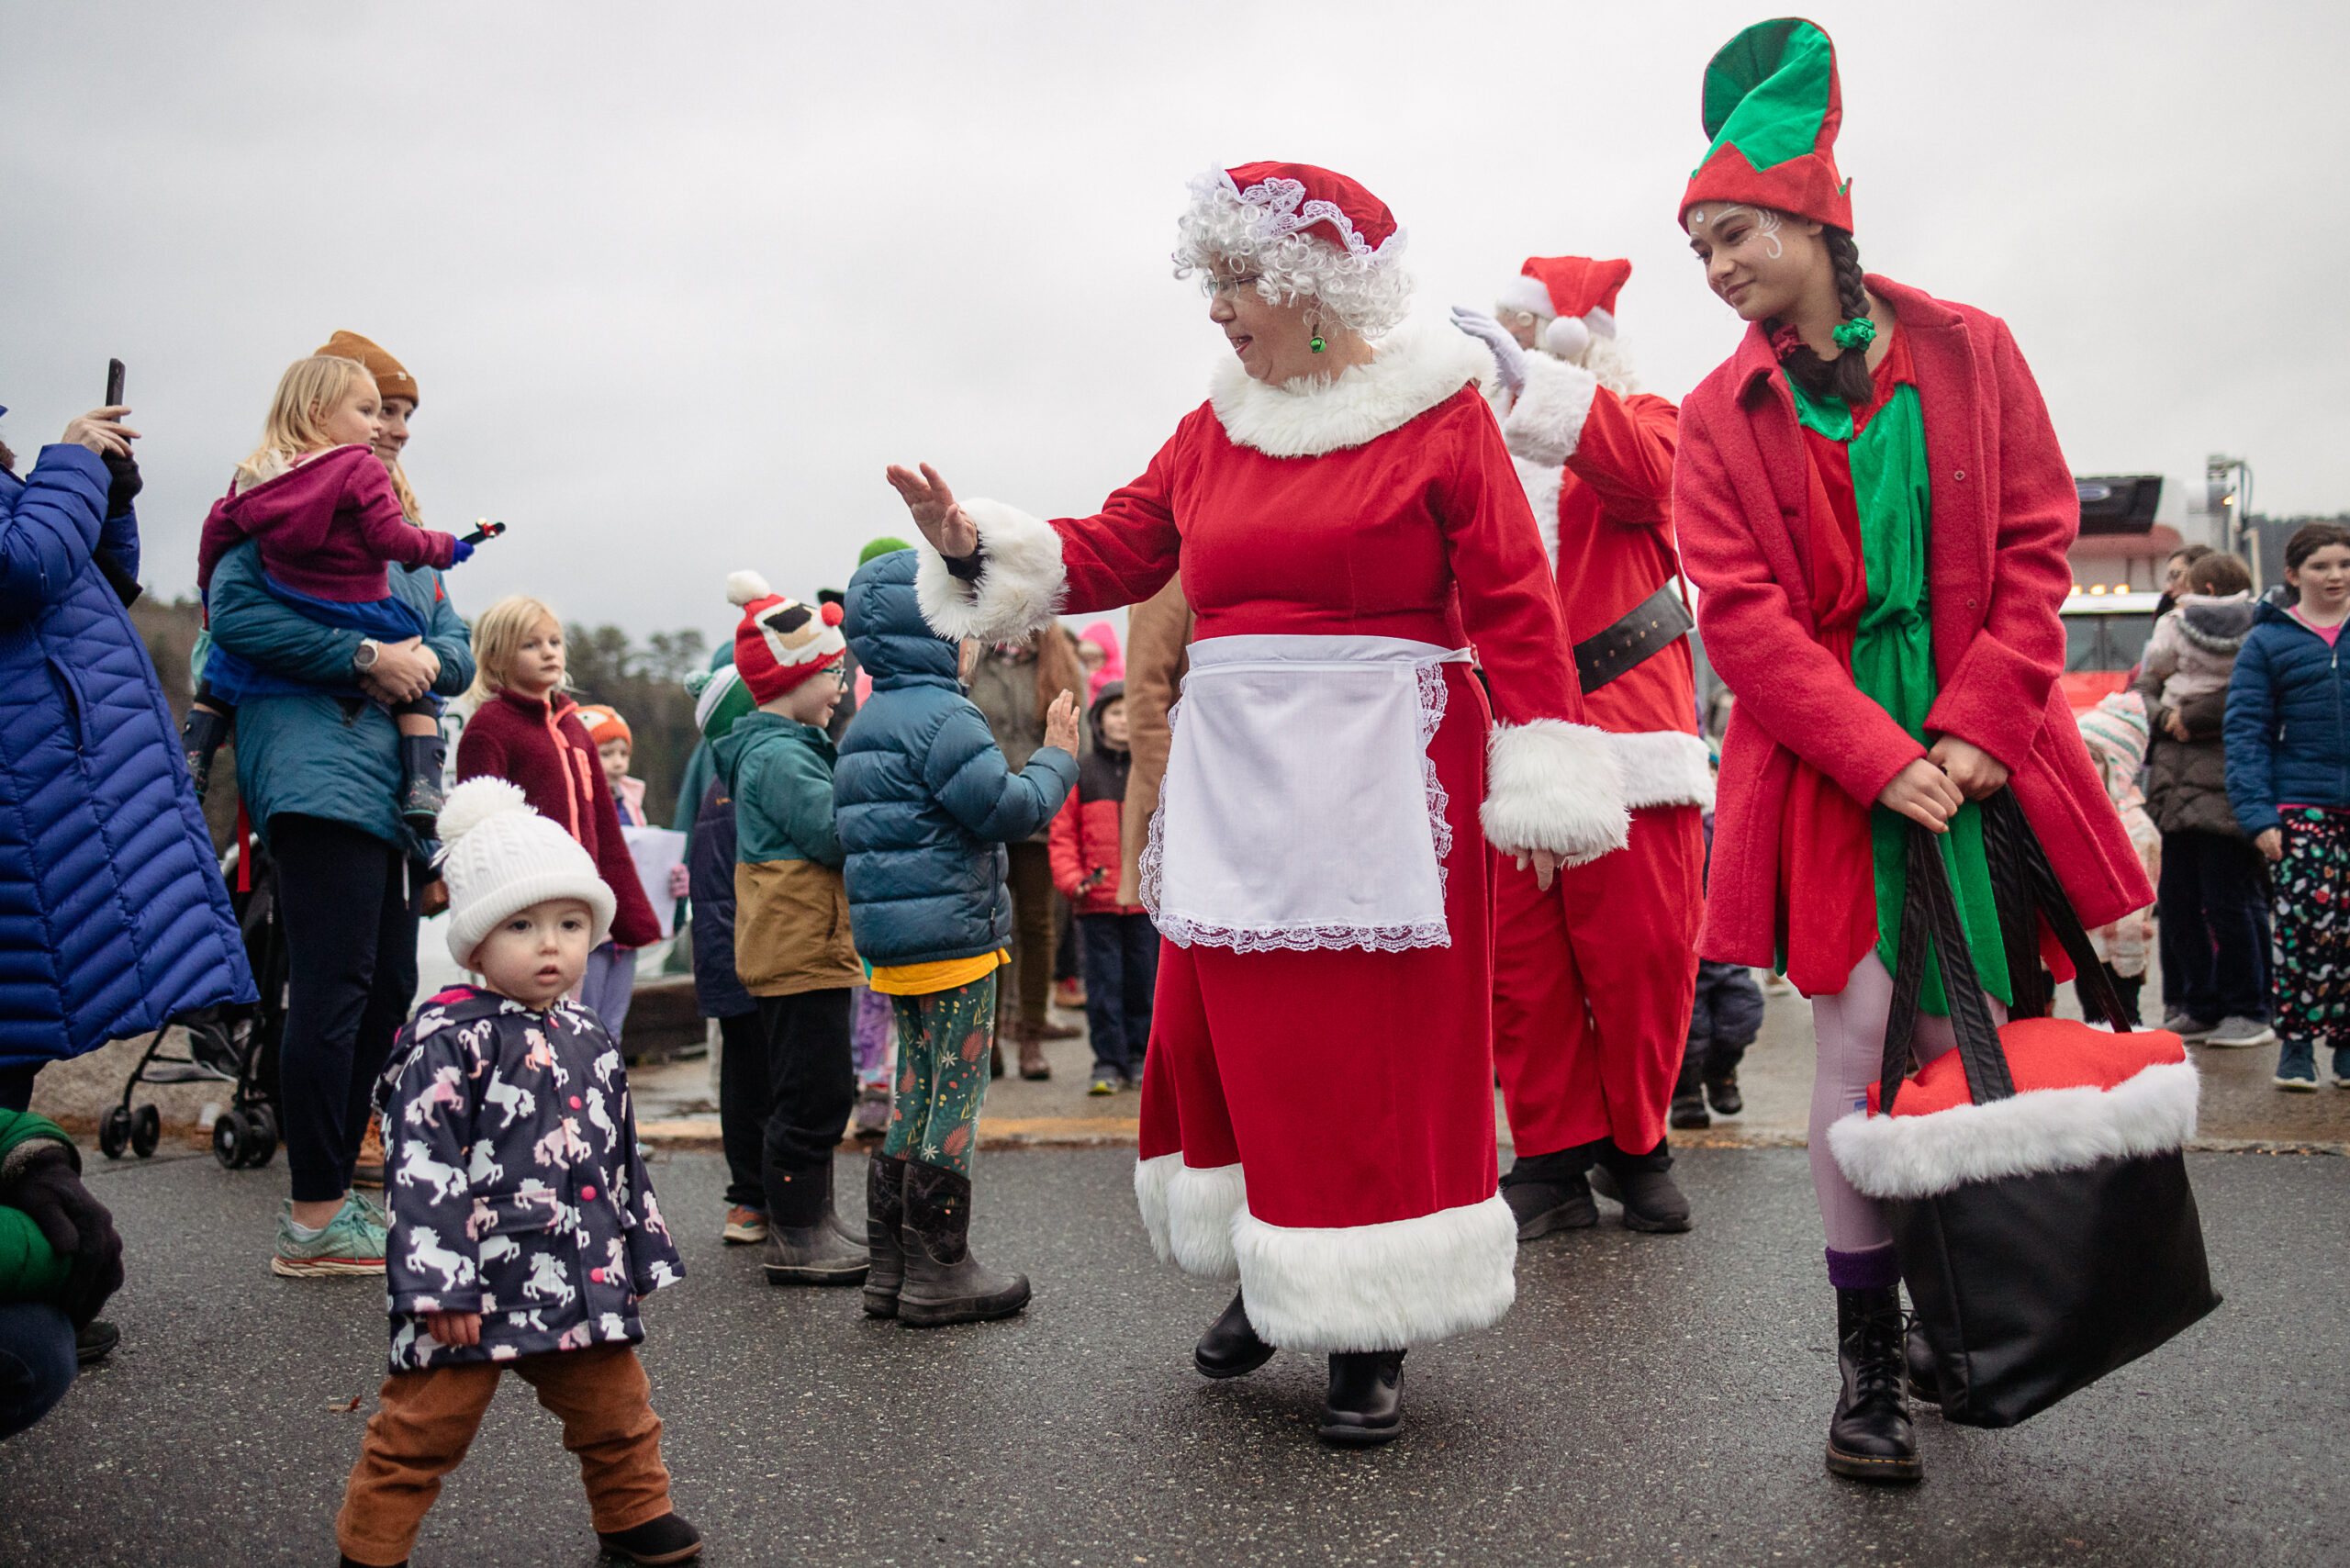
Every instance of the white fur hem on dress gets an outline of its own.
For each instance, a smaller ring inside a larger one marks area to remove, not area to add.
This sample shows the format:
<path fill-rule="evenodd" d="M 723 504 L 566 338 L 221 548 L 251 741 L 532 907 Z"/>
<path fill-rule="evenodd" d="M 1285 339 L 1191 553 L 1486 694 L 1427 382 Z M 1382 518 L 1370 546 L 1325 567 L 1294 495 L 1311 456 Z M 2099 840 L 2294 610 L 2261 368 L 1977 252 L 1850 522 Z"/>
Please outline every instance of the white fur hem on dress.
<path fill-rule="evenodd" d="M 1575 454 L 1600 382 L 1589 370 L 1547 354 L 1526 354 L 1526 383 L 1501 422 L 1505 440 L 1514 455 L 1546 467 L 1559 467 Z"/>
<path fill-rule="evenodd" d="M 1656 731 L 1629 734 L 1609 732 L 1607 740 L 1616 756 L 1624 779 L 1625 803 L 1631 810 L 1669 806 L 1695 806 L 1710 810 L 1715 804 L 1716 787 L 1708 750 L 1703 739 L 1685 732 Z"/>
<path fill-rule="evenodd" d="M 1829 1127 L 1830 1147 L 1848 1180 L 1863 1193 L 1881 1200 L 1930 1197 L 1964 1184 L 2026 1174 L 2085 1169 L 2104 1159 L 2139 1157 L 2177 1149 L 2195 1135 L 2200 1084 L 2192 1061 L 2149 1066 L 2110 1090 L 2087 1086 L 2027 1092 L 1986 1104 L 1964 1104 L 1919 1116 L 1848 1114 Z"/>
<path fill-rule="evenodd" d="M 1491 845 L 1518 849 L 1543 848 L 1563 857 L 1569 865 L 1582 865 L 1627 844 L 1629 824 L 1623 772 L 1609 735 L 1594 727 L 1548 719 L 1495 727 L 1489 744 L 1487 790 L 1480 815 L 1484 833 Z"/>
<path fill-rule="evenodd" d="M 917 599 L 924 620 L 939 636 L 951 640 L 971 637 L 986 643 L 1023 643 L 1056 616 L 1067 585 L 1059 535 L 1048 524 L 1014 508 L 984 498 L 963 501 L 962 508 L 978 527 L 984 560 L 977 582 L 961 581 L 948 571 L 945 559 L 927 542 L 918 543 Z"/>
<path fill-rule="evenodd" d="M 1278 386 L 1255 381 L 1229 353 L 1221 355 L 1211 382 L 1211 404 L 1226 434 L 1237 443 L 1276 457 L 1310 456 L 1364 445 L 1494 374 L 1490 350 L 1449 324 L 1411 319 L 1377 342 L 1372 361 L 1348 368 L 1333 379 L 1303 378 Z"/>
<path fill-rule="evenodd" d="M 1243 1211 L 1235 1227 L 1235 1243 L 1248 1318 L 1267 1342 L 1301 1352 L 1409 1349 L 1489 1326 L 1505 1315 L 1515 1300 L 1516 1218 L 1497 1194 L 1482 1202 L 1399 1221 L 1349 1227 L 1298 1228 L 1271 1226 Z"/>
<path fill-rule="evenodd" d="M 1245 1179 L 1239 1163 L 1205 1169 L 1185 1166 L 1179 1152 L 1137 1161 L 1135 1177 L 1137 1203 L 1158 1259 L 1196 1276 L 1228 1281 L 1238 1277 L 1233 1238 L 1235 1217 L 1246 1210 Z"/>

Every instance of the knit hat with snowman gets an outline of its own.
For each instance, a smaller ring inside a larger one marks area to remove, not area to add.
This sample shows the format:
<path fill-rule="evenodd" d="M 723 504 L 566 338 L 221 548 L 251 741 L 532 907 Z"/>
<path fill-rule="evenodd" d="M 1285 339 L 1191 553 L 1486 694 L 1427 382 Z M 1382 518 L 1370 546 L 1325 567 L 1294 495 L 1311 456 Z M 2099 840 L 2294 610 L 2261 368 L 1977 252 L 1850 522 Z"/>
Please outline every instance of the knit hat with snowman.
<path fill-rule="evenodd" d="M 843 610 L 837 603 L 812 607 L 772 592 L 765 578 L 754 571 L 736 571 L 728 578 L 728 599 L 745 610 L 736 632 L 734 666 L 755 703 L 763 705 L 780 698 L 821 672 L 833 668 L 846 656 L 846 644 L 839 627 Z"/>
<path fill-rule="evenodd" d="M 607 939 L 616 913 L 616 899 L 585 849 L 562 828 L 530 807 L 522 790 L 509 780 L 486 776 L 467 779 L 450 791 L 436 825 L 442 848 L 436 863 L 450 892 L 450 916 L 446 943 L 453 961 L 470 969 L 476 946 L 505 920 L 536 903 L 568 898 L 588 903 L 593 918 L 590 948 Z"/>

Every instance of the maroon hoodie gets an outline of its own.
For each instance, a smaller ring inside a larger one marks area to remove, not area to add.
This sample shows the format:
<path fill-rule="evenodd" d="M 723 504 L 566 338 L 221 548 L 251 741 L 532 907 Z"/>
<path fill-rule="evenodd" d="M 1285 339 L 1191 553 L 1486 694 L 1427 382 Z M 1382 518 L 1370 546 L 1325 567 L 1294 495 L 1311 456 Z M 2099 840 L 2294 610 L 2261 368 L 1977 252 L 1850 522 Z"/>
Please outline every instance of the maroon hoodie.
<path fill-rule="evenodd" d="M 317 598 L 350 604 L 384 599 L 391 594 L 386 563 L 445 569 L 453 564 L 454 535 L 414 527 L 407 521 L 386 471 L 366 445 L 345 445 L 328 450 L 285 473 L 216 501 L 203 526 L 199 543 L 198 586 L 204 591 L 221 555 L 248 538 L 256 541 L 266 572 L 284 586 Z"/>

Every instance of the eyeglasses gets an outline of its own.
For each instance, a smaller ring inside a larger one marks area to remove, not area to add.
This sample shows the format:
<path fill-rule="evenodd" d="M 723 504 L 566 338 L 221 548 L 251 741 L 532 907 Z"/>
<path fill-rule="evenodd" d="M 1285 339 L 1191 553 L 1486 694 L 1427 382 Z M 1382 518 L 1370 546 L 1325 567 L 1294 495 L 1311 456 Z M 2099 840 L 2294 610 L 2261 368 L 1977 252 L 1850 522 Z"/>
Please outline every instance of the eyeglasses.
<path fill-rule="evenodd" d="M 1261 282 L 1263 274 L 1259 273 L 1250 273 L 1225 278 L 1211 273 L 1204 273 L 1200 276 L 1199 285 L 1203 297 L 1212 300 L 1227 292 L 1253 286 Z"/>

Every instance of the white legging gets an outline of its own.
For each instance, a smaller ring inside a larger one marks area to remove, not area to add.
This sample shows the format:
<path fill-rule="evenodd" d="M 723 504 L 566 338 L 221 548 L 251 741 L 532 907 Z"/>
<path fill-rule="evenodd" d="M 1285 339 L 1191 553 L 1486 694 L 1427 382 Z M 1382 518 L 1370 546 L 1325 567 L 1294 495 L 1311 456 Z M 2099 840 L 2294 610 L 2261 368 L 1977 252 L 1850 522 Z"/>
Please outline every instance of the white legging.
<path fill-rule="evenodd" d="M 1817 1058 L 1809 1121 L 1809 1159 L 1829 1249 L 1852 1253 L 1889 1245 L 1894 1238 L 1879 1204 L 1853 1188 L 1835 1160 L 1828 1141 L 1829 1126 L 1847 1114 L 1866 1109 L 1868 1089 L 1878 1081 L 1893 992 L 1893 979 L 1874 951 L 1853 969 L 1842 992 L 1812 997 Z M 1950 1018 L 1919 1014 L 1911 1052 L 1922 1067 L 1955 1046 L 1954 1029 Z M 1987 999 L 1995 1024 L 2006 1022 L 2006 1011 L 1995 997 Z"/>

